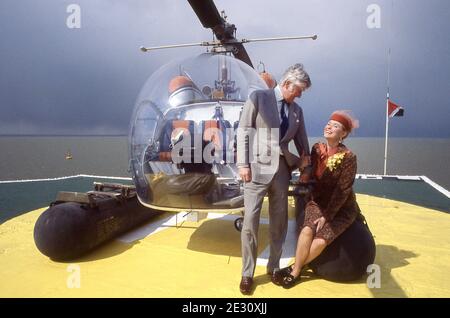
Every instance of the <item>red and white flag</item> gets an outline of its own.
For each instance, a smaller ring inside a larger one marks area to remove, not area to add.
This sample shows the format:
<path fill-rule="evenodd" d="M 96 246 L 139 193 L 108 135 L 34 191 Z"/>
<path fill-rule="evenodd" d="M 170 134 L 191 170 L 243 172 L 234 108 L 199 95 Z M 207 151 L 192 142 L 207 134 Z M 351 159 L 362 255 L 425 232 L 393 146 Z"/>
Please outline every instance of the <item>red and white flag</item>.
<path fill-rule="evenodd" d="M 388 116 L 391 118 L 395 116 L 402 116 L 404 115 L 404 111 L 403 107 L 401 107 L 397 105 L 390 100 L 388 98 Z"/>

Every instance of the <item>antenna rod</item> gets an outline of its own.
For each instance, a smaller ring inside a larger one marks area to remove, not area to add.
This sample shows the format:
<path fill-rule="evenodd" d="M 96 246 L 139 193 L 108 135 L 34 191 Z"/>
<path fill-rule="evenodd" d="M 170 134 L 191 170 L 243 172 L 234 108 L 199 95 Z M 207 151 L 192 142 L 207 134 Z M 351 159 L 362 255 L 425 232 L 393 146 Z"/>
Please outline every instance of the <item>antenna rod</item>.
<path fill-rule="evenodd" d="M 300 36 L 282 37 L 267 38 L 251 39 L 243 39 L 239 42 L 244 43 L 256 42 L 269 41 L 288 40 L 303 39 L 310 39 L 315 40 L 319 37 L 316 35 L 313 35 L 309 36 Z"/>
<path fill-rule="evenodd" d="M 208 42 L 192 43 L 184 44 L 172 45 L 153 47 L 147 47 L 141 46 L 140 49 L 141 51 L 146 52 L 154 50 L 162 49 L 175 48 L 183 47 L 202 46 L 210 46 L 217 45 L 220 43 L 215 41 L 213 42 Z"/>
<path fill-rule="evenodd" d="M 145 52 L 162 49 L 175 48 L 185 47 L 200 46 L 213 46 L 217 47 L 222 46 L 229 44 L 243 43 L 258 42 L 269 41 L 290 40 L 294 40 L 309 39 L 316 40 L 318 35 L 312 35 L 310 36 L 303 36 L 281 37 L 268 38 L 250 39 L 246 39 L 238 40 L 228 43 L 223 43 L 219 41 L 204 42 L 173 45 L 162 46 L 154 47 L 147 47 L 141 46 L 140 49 L 141 51 Z"/>

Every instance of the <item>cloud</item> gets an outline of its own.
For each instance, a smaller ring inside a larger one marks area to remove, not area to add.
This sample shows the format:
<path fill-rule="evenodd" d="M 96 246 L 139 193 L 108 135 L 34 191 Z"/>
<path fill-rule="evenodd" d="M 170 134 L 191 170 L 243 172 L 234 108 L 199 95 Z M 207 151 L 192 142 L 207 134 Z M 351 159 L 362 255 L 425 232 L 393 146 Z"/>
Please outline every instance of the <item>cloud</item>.
<path fill-rule="evenodd" d="M 142 45 L 146 46 L 198 42 L 211 39 L 211 32 L 203 28 L 187 2 L 174 0 L 162 1 L 137 0 L 130 2 L 116 0 L 76 1 L 81 7 L 81 29 L 68 29 L 66 25 L 67 13 L 65 8 L 74 1 L 28 0 L 2 0 L 0 14 L 0 134 L 34 134 L 127 133 L 135 100 L 147 77 L 162 65 L 174 58 L 203 53 L 205 48 L 189 48 L 141 53 L 138 48 Z M 254 43 L 246 46 L 255 65 L 263 60 L 267 70 L 279 77 L 287 66 L 299 61 L 304 63 L 313 81 L 313 88 L 306 93 L 300 102 L 304 109 L 309 135 L 314 136 L 321 133 L 323 123 L 331 111 L 337 108 L 351 108 L 362 122 L 357 136 L 382 136 L 384 132 L 385 100 L 387 80 L 387 49 L 392 47 L 391 74 L 391 98 L 406 109 L 405 117 L 396 119 L 390 126 L 391 136 L 429 136 L 450 137 L 450 129 L 446 122 L 450 97 L 450 44 L 447 33 L 450 22 L 450 4 L 445 0 L 396 2 L 393 11 L 389 0 L 377 1 L 381 8 L 382 29 L 367 29 L 367 7 L 372 1 L 262 1 L 215 0 L 218 10 L 225 9 L 229 22 L 236 24 L 239 38 L 254 38 L 311 34 L 318 33 L 318 41 L 298 41 Z M 390 14 L 395 16 L 389 33 L 388 23 Z"/>

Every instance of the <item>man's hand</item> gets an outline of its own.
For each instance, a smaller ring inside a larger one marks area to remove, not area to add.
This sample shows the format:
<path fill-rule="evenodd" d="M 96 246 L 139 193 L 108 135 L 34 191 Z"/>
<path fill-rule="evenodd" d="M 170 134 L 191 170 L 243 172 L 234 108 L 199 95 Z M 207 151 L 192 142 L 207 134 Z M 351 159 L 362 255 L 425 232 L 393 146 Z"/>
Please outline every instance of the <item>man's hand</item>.
<path fill-rule="evenodd" d="M 302 156 L 301 159 L 300 167 L 298 168 L 303 169 L 311 164 L 311 161 L 310 156 Z"/>
<path fill-rule="evenodd" d="M 320 230 L 326 222 L 326 219 L 324 217 L 320 217 L 320 218 L 314 221 L 314 225 L 315 224 L 317 225 L 316 232 Z"/>
<path fill-rule="evenodd" d="M 244 182 L 251 182 L 252 178 L 251 173 L 251 169 L 249 168 L 239 168 L 239 174 L 241 178 Z"/>

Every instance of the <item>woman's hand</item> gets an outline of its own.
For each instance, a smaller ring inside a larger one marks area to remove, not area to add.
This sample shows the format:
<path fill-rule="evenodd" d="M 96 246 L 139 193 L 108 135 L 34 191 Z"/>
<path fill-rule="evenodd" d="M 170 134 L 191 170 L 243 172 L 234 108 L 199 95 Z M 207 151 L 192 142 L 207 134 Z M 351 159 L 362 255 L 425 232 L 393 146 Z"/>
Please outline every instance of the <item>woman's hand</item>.
<path fill-rule="evenodd" d="M 299 181 L 302 183 L 308 183 L 310 180 L 310 175 L 305 173 L 302 173 L 300 176 Z"/>
<path fill-rule="evenodd" d="M 317 225 L 316 232 L 320 230 L 326 222 L 326 219 L 324 217 L 320 217 L 320 218 L 314 221 L 314 225 L 315 224 Z"/>

